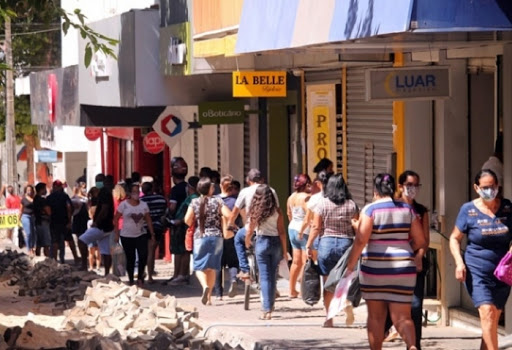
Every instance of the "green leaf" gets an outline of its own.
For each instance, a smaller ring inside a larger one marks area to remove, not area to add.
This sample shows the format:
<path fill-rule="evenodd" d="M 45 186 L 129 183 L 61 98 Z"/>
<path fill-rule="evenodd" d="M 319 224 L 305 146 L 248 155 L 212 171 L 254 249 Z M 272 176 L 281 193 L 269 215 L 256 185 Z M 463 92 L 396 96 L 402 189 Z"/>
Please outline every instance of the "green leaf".
<path fill-rule="evenodd" d="M 83 38 L 84 40 L 87 35 L 87 32 L 81 28 L 80 29 L 80 35 L 82 36 L 82 40 Z"/>
<path fill-rule="evenodd" d="M 64 34 L 67 34 L 68 30 L 69 30 L 70 24 L 69 22 L 64 22 L 62 26 L 62 27 Z"/>
<path fill-rule="evenodd" d="M 84 63 L 86 68 L 88 68 L 91 62 L 92 58 L 92 48 L 89 46 L 87 46 L 85 50 Z"/>

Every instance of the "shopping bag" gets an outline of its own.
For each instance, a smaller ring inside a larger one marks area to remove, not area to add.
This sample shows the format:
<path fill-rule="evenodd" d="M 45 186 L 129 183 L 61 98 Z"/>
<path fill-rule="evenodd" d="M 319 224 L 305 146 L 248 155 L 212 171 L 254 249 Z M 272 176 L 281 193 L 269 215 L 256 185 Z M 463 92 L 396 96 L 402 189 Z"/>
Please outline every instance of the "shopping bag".
<path fill-rule="evenodd" d="M 278 273 L 281 278 L 289 280 L 290 276 L 289 277 L 290 273 L 288 263 L 288 262 L 285 257 L 280 262 L 278 266 Z"/>
<path fill-rule="evenodd" d="M 357 271 L 353 271 L 347 276 L 341 278 L 337 285 L 327 313 L 327 320 L 334 318 L 340 311 L 345 308 L 347 299 L 351 285 L 357 276 Z"/>
<path fill-rule="evenodd" d="M 309 258 L 304 267 L 303 275 L 301 283 L 301 293 L 303 301 L 307 304 L 311 306 L 315 305 L 320 300 L 321 294 L 321 288 L 320 275 L 318 266 Z"/>
<path fill-rule="evenodd" d="M 193 251 L 194 236 L 195 226 L 196 225 L 191 225 L 193 226 L 188 227 L 185 236 L 185 249 L 190 252 Z"/>
<path fill-rule="evenodd" d="M 112 264 L 113 270 L 113 274 L 120 277 L 125 275 L 126 273 L 126 258 L 123 247 L 118 243 L 115 243 L 111 248 Z"/>
<path fill-rule="evenodd" d="M 352 249 L 352 244 L 340 258 L 337 263 L 334 267 L 330 272 L 324 284 L 324 290 L 334 293 L 335 289 L 343 275 L 345 271 L 347 261 Z"/>
<path fill-rule="evenodd" d="M 499 280 L 509 285 L 510 286 L 512 286 L 512 255 L 509 251 L 506 254 L 501 260 L 496 268 L 494 272 L 495 277 Z"/>

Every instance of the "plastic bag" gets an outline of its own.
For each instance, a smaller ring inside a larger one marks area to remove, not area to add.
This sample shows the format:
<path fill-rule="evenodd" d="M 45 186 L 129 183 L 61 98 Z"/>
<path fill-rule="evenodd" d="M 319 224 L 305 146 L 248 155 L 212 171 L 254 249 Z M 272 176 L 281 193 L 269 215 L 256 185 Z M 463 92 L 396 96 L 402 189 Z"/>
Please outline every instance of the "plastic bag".
<path fill-rule="evenodd" d="M 280 262 L 278 266 L 278 273 L 281 278 L 289 280 L 290 276 L 289 277 L 290 273 L 288 263 L 288 262 L 285 257 Z"/>
<path fill-rule="evenodd" d="M 195 225 L 191 225 L 193 226 L 188 227 L 185 236 L 185 249 L 190 252 L 193 251 L 194 235 L 195 229 Z"/>
<path fill-rule="evenodd" d="M 304 267 L 303 275 L 301 283 L 301 292 L 303 301 L 308 305 L 312 306 L 319 302 L 321 295 L 321 286 L 319 270 L 317 265 L 309 258 Z"/>
<path fill-rule="evenodd" d="M 324 284 L 324 290 L 334 293 L 339 281 L 340 281 L 345 271 L 347 261 L 352 249 L 352 246 L 350 246 L 341 257 L 338 261 L 334 267 L 330 272 Z"/>
<path fill-rule="evenodd" d="M 347 297 L 349 293 L 349 290 L 353 282 L 357 276 L 357 271 L 352 271 L 348 276 L 341 278 L 337 285 L 332 299 L 328 310 L 326 319 L 328 320 L 334 318 L 346 305 Z"/>
<path fill-rule="evenodd" d="M 126 273 L 126 258 L 124 250 L 122 246 L 119 243 L 115 243 L 111 248 L 112 264 L 113 270 L 113 274 L 119 277 L 124 276 Z"/>

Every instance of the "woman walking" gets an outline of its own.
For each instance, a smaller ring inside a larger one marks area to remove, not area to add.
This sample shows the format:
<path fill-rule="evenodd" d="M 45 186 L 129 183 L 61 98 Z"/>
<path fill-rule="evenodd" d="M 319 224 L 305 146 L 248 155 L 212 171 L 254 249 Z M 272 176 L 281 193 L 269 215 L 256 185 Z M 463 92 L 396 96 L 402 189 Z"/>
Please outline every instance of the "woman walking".
<path fill-rule="evenodd" d="M 35 253 L 36 239 L 35 224 L 34 207 L 33 200 L 35 195 L 35 191 L 33 185 L 27 185 L 24 189 L 24 193 L 21 202 L 21 221 L 24 233 L 25 233 L 25 243 L 30 256 L 33 256 Z"/>
<path fill-rule="evenodd" d="M 117 209 L 114 218 L 116 241 L 117 243 L 121 237 L 121 242 L 126 255 L 127 265 L 126 267 L 130 285 L 134 284 L 135 251 L 137 251 L 138 257 L 138 271 L 137 286 L 142 287 L 144 279 L 144 273 L 147 261 L 148 249 L 148 240 L 155 240 L 155 236 L 149 211 L 147 204 L 139 200 L 140 188 L 138 184 L 133 184 L 129 187 L 130 193 L 129 198 L 121 203 Z M 149 231 L 149 235 L 143 232 L 143 226 L 145 220 Z M 119 230 L 119 221 L 122 216 L 123 220 L 123 227 Z"/>
<path fill-rule="evenodd" d="M 256 189 L 248 214 L 249 227 L 245 239 L 246 248 L 249 248 L 252 244 L 252 235 L 256 232 L 255 253 L 256 259 L 260 276 L 261 297 L 262 309 L 263 313 L 260 319 L 265 320 L 270 320 L 275 301 L 277 276 L 276 271 L 279 263 L 287 254 L 286 236 L 283 217 L 271 188 L 267 185 L 261 184 Z"/>
<path fill-rule="evenodd" d="M 456 263 L 455 276 L 458 281 L 465 283 L 468 292 L 479 313 L 482 330 L 481 349 L 492 350 L 498 349 L 498 323 L 510 293 L 510 286 L 498 280 L 493 273 L 500 261 L 508 251 L 512 251 L 509 247 L 512 240 L 512 203 L 508 199 L 497 197 L 499 185 L 496 174 L 491 169 L 483 169 L 476 175 L 473 187 L 479 198 L 462 205 L 450 238 L 450 249 Z M 460 249 L 460 242 L 466 234 L 468 243 L 463 259 Z"/>
<path fill-rule="evenodd" d="M 324 191 L 325 197 L 320 200 L 315 209 L 312 227 L 306 246 L 308 250 L 308 257 L 312 258 L 312 249 L 315 239 L 320 235 L 318 247 L 318 266 L 324 282 L 325 282 L 330 272 L 345 252 L 353 243 L 355 231 L 351 221 L 358 218 L 358 208 L 355 202 L 351 198 L 351 196 L 344 180 L 342 174 L 335 174 L 330 177 Z M 324 301 L 324 305 L 327 313 L 334 293 L 324 290 L 323 293 Z M 333 319 L 329 319 L 324 322 L 323 327 L 333 327 Z"/>
<path fill-rule="evenodd" d="M 194 259 L 194 268 L 198 279 L 203 289 L 201 303 L 211 305 L 211 295 L 215 283 L 217 271 L 221 269 L 221 261 L 223 246 L 222 217 L 229 218 L 231 212 L 219 197 L 212 197 L 214 190 L 214 185 L 208 177 L 202 177 L 197 185 L 197 189 L 201 197 L 192 200 L 187 210 L 185 217 L 185 222 L 189 227 L 195 224 L 193 253 Z"/>
<path fill-rule="evenodd" d="M 426 246 L 421 224 L 415 211 L 410 205 L 404 202 L 393 200 L 396 187 L 394 178 L 389 174 L 378 174 L 374 180 L 374 202 L 365 206 L 361 212 L 361 217 L 358 223 L 358 230 L 351 253 L 347 261 L 346 276 L 352 272 L 360 256 L 362 256 L 361 271 L 359 276 L 362 296 L 366 301 L 368 310 L 367 331 L 371 350 L 381 350 L 384 338 L 384 326 L 389 309 L 393 323 L 408 348 L 416 350 L 415 328 L 411 318 L 411 304 L 416 281 L 416 272 L 421 270 L 421 263 Z"/>
<path fill-rule="evenodd" d="M 300 174 L 294 177 L 294 191 L 287 200 L 287 213 L 289 221 L 288 234 L 292 249 L 292 264 L 290 268 L 289 289 L 290 298 L 297 298 L 299 293 L 296 289 L 297 280 L 300 280 L 302 270 L 307 258 L 306 250 L 306 246 L 309 230 L 301 231 L 302 226 L 307 210 L 307 203 L 310 198 L 309 192 L 311 185 L 311 180 L 307 174 Z"/>

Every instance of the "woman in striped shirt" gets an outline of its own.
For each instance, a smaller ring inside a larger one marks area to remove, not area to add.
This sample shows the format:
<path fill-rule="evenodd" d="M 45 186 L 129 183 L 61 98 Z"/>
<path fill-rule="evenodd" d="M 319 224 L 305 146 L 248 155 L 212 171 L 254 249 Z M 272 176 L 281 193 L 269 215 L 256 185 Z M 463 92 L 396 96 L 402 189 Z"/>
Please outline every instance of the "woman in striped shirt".
<path fill-rule="evenodd" d="M 381 350 L 384 337 L 384 324 L 389 310 L 394 325 L 407 345 L 407 349 L 416 349 L 415 330 L 411 315 L 411 304 L 416 281 L 416 272 L 421 270 L 421 262 L 426 246 L 420 221 L 417 214 L 409 204 L 392 199 L 396 189 L 395 179 L 389 174 L 377 174 L 374 183 L 374 202 L 365 206 L 362 210 L 357 233 L 352 250 L 347 263 L 346 275 L 352 272 L 360 255 L 362 257 L 360 277 L 362 296 L 366 301 L 368 309 L 367 330 L 371 350 Z"/>

